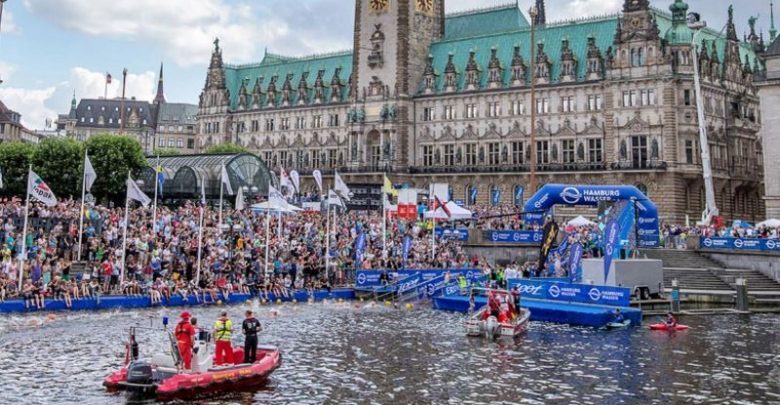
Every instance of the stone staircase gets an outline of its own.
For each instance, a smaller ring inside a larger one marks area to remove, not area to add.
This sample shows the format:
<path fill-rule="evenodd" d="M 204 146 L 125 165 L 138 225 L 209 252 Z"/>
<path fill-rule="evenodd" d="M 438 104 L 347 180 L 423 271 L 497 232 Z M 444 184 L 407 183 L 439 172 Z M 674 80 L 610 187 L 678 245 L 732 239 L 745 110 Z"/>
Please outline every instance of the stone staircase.
<path fill-rule="evenodd" d="M 729 284 L 706 269 L 669 267 L 664 269 L 664 289 L 672 289 L 672 280 L 677 279 L 681 290 L 718 291 L 734 291 L 733 286 Z"/>
<path fill-rule="evenodd" d="M 659 249 L 644 249 L 640 251 L 640 255 L 650 259 L 661 260 L 665 269 L 673 268 L 690 269 L 722 269 L 723 266 L 691 250 Z"/>
<path fill-rule="evenodd" d="M 780 283 L 768 277 L 760 272 L 752 270 L 734 270 L 714 269 L 710 272 L 721 280 L 733 288 L 735 285 L 735 281 L 737 278 L 741 278 L 745 279 L 749 293 L 758 292 L 771 293 L 780 295 Z"/>

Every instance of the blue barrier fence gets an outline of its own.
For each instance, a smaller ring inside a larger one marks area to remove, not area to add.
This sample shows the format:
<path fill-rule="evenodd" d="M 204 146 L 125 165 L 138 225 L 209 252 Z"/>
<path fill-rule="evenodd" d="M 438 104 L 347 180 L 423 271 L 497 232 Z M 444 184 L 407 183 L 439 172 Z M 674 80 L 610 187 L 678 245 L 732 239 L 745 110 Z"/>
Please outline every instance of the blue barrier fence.
<path fill-rule="evenodd" d="M 481 275 L 481 270 L 470 268 L 468 269 L 434 269 L 412 270 L 402 270 L 395 272 L 387 270 L 387 273 L 391 282 L 412 276 L 419 272 L 421 276 L 421 283 L 443 275 L 449 271 L 452 280 L 456 280 L 462 273 L 468 279 L 472 279 Z M 355 285 L 356 288 L 369 288 L 381 286 L 380 278 L 383 270 L 360 270 L 356 272 Z"/>
<path fill-rule="evenodd" d="M 742 238 L 720 237 L 700 237 L 700 248 L 708 250 L 731 250 L 754 251 L 780 251 L 780 239 L 774 239 Z"/>
<path fill-rule="evenodd" d="M 509 279 L 508 284 L 510 289 L 519 284 L 522 297 L 549 300 L 554 301 L 575 302 L 589 304 L 604 305 L 624 307 L 630 305 L 631 290 L 629 288 L 566 283 L 561 282 L 520 279 Z"/>
<path fill-rule="evenodd" d="M 492 230 L 484 231 L 484 239 L 486 242 L 503 243 L 534 244 L 540 244 L 543 236 L 543 231 L 514 231 Z"/>

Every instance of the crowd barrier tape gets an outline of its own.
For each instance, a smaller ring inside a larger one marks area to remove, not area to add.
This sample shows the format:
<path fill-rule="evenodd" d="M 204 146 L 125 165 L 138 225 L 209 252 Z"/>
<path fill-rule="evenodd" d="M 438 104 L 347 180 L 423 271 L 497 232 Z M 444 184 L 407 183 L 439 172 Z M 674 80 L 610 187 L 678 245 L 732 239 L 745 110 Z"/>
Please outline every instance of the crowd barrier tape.
<path fill-rule="evenodd" d="M 732 250 L 755 251 L 780 251 L 780 239 L 739 238 L 723 237 L 700 237 L 700 249 L 717 250 Z"/>
<path fill-rule="evenodd" d="M 543 231 L 513 231 L 491 230 L 489 231 L 485 231 L 486 242 L 503 243 L 540 244 L 543 237 Z"/>
<path fill-rule="evenodd" d="M 446 271 L 450 273 L 450 279 L 454 281 L 462 274 L 469 280 L 481 276 L 481 271 L 477 269 L 469 268 L 465 269 L 425 269 L 403 270 L 395 272 L 387 270 L 390 281 L 399 280 L 412 276 L 416 273 L 420 273 L 421 277 L 421 282 L 426 282 L 432 279 L 444 275 Z M 375 270 L 360 270 L 356 272 L 355 283 L 355 288 L 368 288 L 380 286 L 381 284 L 380 278 L 383 270 L 379 269 Z"/>
<path fill-rule="evenodd" d="M 546 281 L 523 279 L 507 279 L 510 290 L 516 286 L 520 286 L 521 297 L 557 301 L 573 302 L 591 304 L 626 307 L 630 305 L 631 289 L 622 287 L 602 286 L 566 283 L 553 281 Z"/>

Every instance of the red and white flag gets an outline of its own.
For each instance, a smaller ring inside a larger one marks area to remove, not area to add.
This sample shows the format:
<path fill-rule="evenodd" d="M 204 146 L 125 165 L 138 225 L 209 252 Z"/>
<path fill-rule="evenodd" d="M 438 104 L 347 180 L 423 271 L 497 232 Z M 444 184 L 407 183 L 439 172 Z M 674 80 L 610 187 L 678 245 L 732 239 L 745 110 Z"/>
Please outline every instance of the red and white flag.
<path fill-rule="evenodd" d="M 32 196 L 41 202 L 48 206 L 53 206 L 57 204 L 57 199 L 49 187 L 37 174 L 30 170 L 28 177 L 28 187 L 27 191 L 28 195 Z"/>

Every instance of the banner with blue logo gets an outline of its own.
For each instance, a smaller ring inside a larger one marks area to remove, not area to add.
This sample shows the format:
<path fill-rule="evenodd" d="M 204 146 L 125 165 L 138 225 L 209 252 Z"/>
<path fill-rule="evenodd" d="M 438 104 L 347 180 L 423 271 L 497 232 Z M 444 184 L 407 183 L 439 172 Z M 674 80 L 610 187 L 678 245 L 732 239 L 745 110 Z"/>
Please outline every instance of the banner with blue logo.
<path fill-rule="evenodd" d="M 518 206 L 522 205 L 523 200 L 524 188 L 523 186 L 517 186 L 515 187 L 514 198 L 514 205 Z"/>
<path fill-rule="evenodd" d="M 739 238 L 723 237 L 700 237 L 700 249 L 711 250 L 726 250 L 749 251 L 780 251 L 780 239 Z"/>
<path fill-rule="evenodd" d="M 436 227 L 435 231 L 437 239 L 449 239 L 461 241 L 468 241 L 469 237 L 469 233 L 468 229 L 462 228 L 452 229 L 448 228 L 444 228 Z"/>
<path fill-rule="evenodd" d="M 477 199 L 478 195 L 478 188 L 472 185 L 469 191 L 469 205 L 473 205 L 476 204 Z"/>
<path fill-rule="evenodd" d="M 634 197 L 638 215 L 638 230 L 640 247 L 657 247 L 659 243 L 659 234 L 658 211 L 656 205 L 644 194 L 634 186 L 582 185 L 546 184 L 524 204 L 525 221 L 526 225 L 542 225 L 544 218 L 543 214 L 553 206 L 559 204 L 574 206 L 596 206 L 601 202 L 612 202 L 630 200 Z"/>
<path fill-rule="evenodd" d="M 397 287 L 398 293 L 403 293 L 412 289 L 416 288 L 417 285 L 422 282 L 422 278 L 421 273 L 417 272 L 407 276 L 400 281 Z"/>
<path fill-rule="evenodd" d="M 365 234 L 361 232 L 358 236 L 355 245 L 355 254 L 356 266 L 358 266 L 362 263 L 363 259 L 363 255 L 366 245 L 366 239 Z"/>
<path fill-rule="evenodd" d="M 510 231 L 493 230 L 489 231 L 485 231 L 485 237 L 486 241 L 491 241 L 497 243 L 508 243 L 537 244 L 541 243 L 543 232 L 541 231 Z"/>
<path fill-rule="evenodd" d="M 500 187 L 494 187 L 492 191 L 491 200 L 493 206 L 495 206 L 499 204 L 501 199 L 501 195 L 502 191 Z"/>
<path fill-rule="evenodd" d="M 381 286 L 380 277 L 383 271 L 387 271 L 391 281 L 398 280 L 402 280 L 417 273 L 421 275 L 422 281 L 426 281 L 442 276 L 449 271 L 451 281 L 455 281 L 461 274 L 469 280 L 473 280 L 482 276 L 481 270 L 469 268 L 467 269 L 431 269 L 409 270 L 402 270 L 395 272 L 388 270 L 374 269 L 376 270 L 358 270 L 356 273 L 356 279 L 355 286 L 358 288 L 367 288 Z"/>
<path fill-rule="evenodd" d="M 407 235 L 404 239 L 403 244 L 403 267 L 406 267 L 407 262 L 409 253 L 411 248 L 412 240 L 411 236 Z"/>
<path fill-rule="evenodd" d="M 606 284 L 613 259 L 619 254 L 618 244 L 619 240 L 619 226 L 617 220 L 612 220 L 605 226 L 603 241 L 604 239 L 604 281 Z"/>
<path fill-rule="evenodd" d="M 630 305 L 631 289 L 622 287 L 598 286 L 582 284 L 567 283 L 522 279 L 511 279 L 507 281 L 510 290 L 516 286 L 520 286 L 521 298 L 528 298 L 557 301 L 626 307 Z"/>
<path fill-rule="evenodd" d="M 570 249 L 569 258 L 569 273 L 572 283 L 577 283 L 582 281 L 582 274 L 581 263 L 583 256 L 584 251 L 583 247 L 581 243 L 577 242 L 572 245 Z"/>

